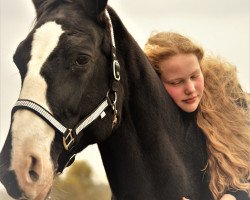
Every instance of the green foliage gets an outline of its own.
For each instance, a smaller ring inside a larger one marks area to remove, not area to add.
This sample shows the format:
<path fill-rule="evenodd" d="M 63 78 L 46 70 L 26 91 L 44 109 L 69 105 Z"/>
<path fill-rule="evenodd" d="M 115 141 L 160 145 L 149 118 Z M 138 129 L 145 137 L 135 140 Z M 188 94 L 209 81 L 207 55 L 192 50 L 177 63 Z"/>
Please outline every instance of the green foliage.
<path fill-rule="evenodd" d="M 109 186 L 104 184 L 99 184 L 95 183 L 92 179 L 92 171 L 90 167 L 86 162 L 82 161 L 76 161 L 69 169 L 65 176 L 63 177 L 60 176 L 55 179 L 54 185 L 52 189 L 51 195 L 51 199 L 54 200 L 110 200 L 111 198 L 111 194 Z"/>

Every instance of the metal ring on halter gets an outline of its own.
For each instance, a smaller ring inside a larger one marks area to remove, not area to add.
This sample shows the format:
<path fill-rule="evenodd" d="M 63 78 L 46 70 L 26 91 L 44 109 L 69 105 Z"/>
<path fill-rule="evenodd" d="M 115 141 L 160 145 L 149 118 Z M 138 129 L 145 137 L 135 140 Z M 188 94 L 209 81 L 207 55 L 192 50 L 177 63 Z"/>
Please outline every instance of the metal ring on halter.
<path fill-rule="evenodd" d="M 120 65 L 118 61 L 119 60 L 114 60 L 113 63 L 113 73 L 115 80 L 119 81 L 120 79 Z"/>
<path fill-rule="evenodd" d="M 109 103 L 112 107 L 112 108 L 116 105 L 117 99 L 117 92 L 114 92 L 114 100 L 112 101 L 110 97 L 110 91 L 109 89 L 106 96 Z"/>

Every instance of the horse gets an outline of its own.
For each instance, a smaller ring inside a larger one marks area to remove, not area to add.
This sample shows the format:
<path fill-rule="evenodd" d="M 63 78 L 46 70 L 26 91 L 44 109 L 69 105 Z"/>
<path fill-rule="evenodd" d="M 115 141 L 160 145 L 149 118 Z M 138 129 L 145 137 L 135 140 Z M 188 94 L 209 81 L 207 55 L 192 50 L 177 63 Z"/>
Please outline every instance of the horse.
<path fill-rule="evenodd" d="M 19 44 L 13 57 L 21 77 L 21 88 L 20 95 L 12 111 L 10 129 L 1 153 L 0 180 L 5 187 L 10 196 L 16 199 L 27 199 L 42 200 L 48 197 L 54 178 L 73 162 L 76 154 L 85 149 L 88 145 L 97 144 L 100 152 L 112 193 L 112 200 L 176 200 L 186 197 L 195 200 L 202 199 L 202 193 L 206 192 L 208 187 L 201 184 L 202 174 L 197 176 L 197 171 L 201 170 L 202 163 L 198 161 L 201 156 L 206 160 L 205 151 L 201 145 L 204 141 L 192 117 L 185 115 L 175 104 L 165 90 L 159 78 L 141 49 L 137 43 L 128 31 L 115 11 L 108 5 L 107 0 L 32 0 L 36 11 L 36 21 L 33 28 L 24 40 Z"/>

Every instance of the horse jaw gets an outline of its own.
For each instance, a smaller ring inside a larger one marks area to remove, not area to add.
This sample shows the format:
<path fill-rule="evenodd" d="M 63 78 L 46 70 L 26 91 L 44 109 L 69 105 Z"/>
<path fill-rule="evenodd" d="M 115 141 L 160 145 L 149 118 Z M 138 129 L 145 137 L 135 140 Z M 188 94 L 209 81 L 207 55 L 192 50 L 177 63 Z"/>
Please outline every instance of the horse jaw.
<path fill-rule="evenodd" d="M 30 199 L 40 200 L 45 199 L 52 185 L 54 174 L 54 166 L 50 156 L 51 146 L 54 139 L 55 133 L 54 129 L 52 128 L 39 117 L 28 110 L 19 110 L 14 113 L 11 129 L 12 137 L 12 146 L 10 170 L 14 170 L 19 187 L 23 194 Z M 28 99 L 34 101 L 50 111 L 46 98 L 47 85 L 46 82 L 40 73 L 42 67 L 51 53 L 57 45 L 60 37 L 63 32 L 60 25 L 59 25 L 54 22 L 47 22 L 35 31 L 32 43 L 31 58 L 27 66 L 27 73 L 23 82 L 23 86 L 20 95 L 19 99 Z"/>

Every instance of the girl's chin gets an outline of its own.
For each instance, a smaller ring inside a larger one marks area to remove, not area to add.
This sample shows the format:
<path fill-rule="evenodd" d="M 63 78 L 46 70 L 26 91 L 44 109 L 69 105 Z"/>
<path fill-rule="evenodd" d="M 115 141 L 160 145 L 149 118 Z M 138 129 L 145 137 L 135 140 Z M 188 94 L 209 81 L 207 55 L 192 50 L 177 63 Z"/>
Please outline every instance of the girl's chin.
<path fill-rule="evenodd" d="M 189 105 L 183 105 L 179 107 L 183 110 L 183 111 L 191 113 L 192 112 L 196 111 L 196 110 L 198 106 L 198 104 L 191 104 L 193 105 L 187 104 Z"/>

